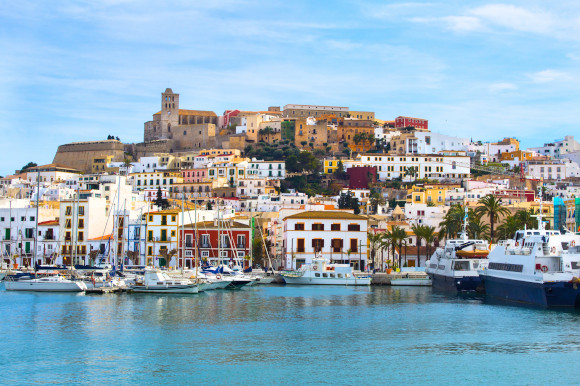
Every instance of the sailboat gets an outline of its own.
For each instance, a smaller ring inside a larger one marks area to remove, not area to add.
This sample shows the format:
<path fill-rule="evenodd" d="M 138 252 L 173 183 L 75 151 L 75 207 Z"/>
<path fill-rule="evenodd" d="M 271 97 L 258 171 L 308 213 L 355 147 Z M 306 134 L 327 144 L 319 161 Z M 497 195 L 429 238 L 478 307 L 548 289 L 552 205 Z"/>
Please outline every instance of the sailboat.
<path fill-rule="evenodd" d="M 57 273 L 41 277 L 38 277 L 35 263 L 35 269 L 34 276 L 30 275 L 15 275 L 7 276 L 5 280 L 5 289 L 9 291 L 26 291 L 49 292 L 84 292 L 87 288 L 84 282 L 68 279 Z M 34 248 L 34 261 L 36 262 L 38 239 L 38 223 L 39 207 L 40 185 L 40 170 L 37 177 L 36 213 L 35 239 Z"/>

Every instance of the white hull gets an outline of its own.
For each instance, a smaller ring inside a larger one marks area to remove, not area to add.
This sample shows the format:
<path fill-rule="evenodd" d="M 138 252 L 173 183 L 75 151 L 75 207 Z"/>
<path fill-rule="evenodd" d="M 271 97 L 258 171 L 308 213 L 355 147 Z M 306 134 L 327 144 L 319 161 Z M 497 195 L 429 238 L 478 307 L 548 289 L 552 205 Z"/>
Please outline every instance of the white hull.
<path fill-rule="evenodd" d="M 145 286 L 135 286 L 131 287 L 131 292 L 144 293 L 181 293 L 194 294 L 200 292 L 196 283 L 191 285 L 174 285 Z"/>
<path fill-rule="evenodd" d="M 432 286 L 432 281 L 431 279 L 423 278 L 412 279 L 408 278 L 403 278 L 401 279 L 395 279 L 391 280 L 391 285 L 394 286 Z"/>
<path fill-rule="evenodd" d="M 4 281 L 6 290 L 11 291 L 24 291 L 47 292 L 82 292 L 87 288 L 85 284 L 81 282 L 66 281 L 44 282 L 35 279 L 31 280 L 9 281 Z"/>
<path fill-rule="evenodd" d="M 371 278 L 356 278 L 352 277 L 348 278 L 329 278 L 303 277 L 298 277 L 286 276 L 282 275 L 286 283 L 286 284 L 297 285 L 339 285 L 366 286 L 370 285 Z"/>

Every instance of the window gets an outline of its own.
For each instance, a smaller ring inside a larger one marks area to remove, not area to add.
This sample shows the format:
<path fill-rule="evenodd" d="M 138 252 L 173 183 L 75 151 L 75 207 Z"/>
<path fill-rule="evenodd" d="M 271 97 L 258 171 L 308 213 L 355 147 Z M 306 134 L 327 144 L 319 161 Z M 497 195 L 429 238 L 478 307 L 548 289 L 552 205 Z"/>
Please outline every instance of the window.
<path fill-rule="evenodd" d="M 207 234 L 203 234 L 201 238 L 201 246 L 204 248 L 208 248 L 209 246 L 209 235 Z"/>
<path fill-rule="evenodd" d="M 331 243 L 332 252 L 336 253 L 340 253 L 342 251 L 343 245 L 343 240 L 341 239 L 333 239 L 332 238 Z"/>
<path fill-rule="evenodd" d="M 315 231 L 323 231 L 324 229 L 324 224 L 320 223 L 316 223 L 312 224 L 312 230 Z"/>
<path fill-rule="evenodd" d="M 152 246 L 149 246 L 148 249 L 148 255 L 151 256 L 153 254 L 152 249 L 153 251 Z"/>
<path fill-rule="evenodd" d="M 149 230 L 148 233 L 148 241 L 153 241 L 153 231 Z"/>
<path fill-rule="evenodd" d="M 162 216 L 161 225 L 167 225 L 167 216 L 165 215 Z"/>
<path fill-rule="evenodd" d="M 331 231 L 340 231 L 341 229 L 341 224 L 337 223 L 333 224 L 331 224 Z"/>
<path fill-rule="evenodd" d="M 305 226 L 304 223 L 296 223 L 295 226 L 295 230 L 299 230 L 301 231 L 305 230 Z"/>
<path fill-rule="evenodd" d="M 153 220 L 153 216 L 151 215 L 149 215 L 149 222 L 152 222 Z"/>
<path fill-rule="evenodd" d="M 302 237 L 301 239 L 297 239 L 297 246 L 296 250 L 298 253 L 302 253 L 305 252 L 305 241 Z"/>
<path fill-rule="evenodd" d="M 176 220 L 176 215 L 172 215 L 172 220 L 170 221 L 175 222 Z"/>
<path fill-rule="evenodd" d="M 78 232 L 78 241 L 84 241 L 84 232 Z"/>
<path fill-rule="evenodd" d="M 71 227 L 71 219 L 66 219 L 65 224 L 65 228 L 70 229 Z"/>
<path fill-rule="evenodd" d="M 360 224 L 349 224 L 348 227 L 348 231 L 360 231 Z"/>
<path fill-rule="evenodd" d="M 350 239 L 350 248 L 351 252 L 358 252 L 358 245 L 359 247 L 358 239 Z"/>
<path fill-rule="evenodd" d="M 315 253 L 316 252 L 321 252 L 323 247 L 324 247 L 324 240 L 322 239 L 313 239 L 312 242 L 312 247 Z"/>
<path fill-rule="evenodd" d="M 68 216 L 70 216 L 72 212 L 72 210 L 71 206 L 67 206 L 65 211 L 65 215 Z"/>
<path fill-rule="evenodd" d="M 78 222 L 78 227 L 79 229 L 83 229 L 84 227 L 84 219 L 79 219 Z"/>

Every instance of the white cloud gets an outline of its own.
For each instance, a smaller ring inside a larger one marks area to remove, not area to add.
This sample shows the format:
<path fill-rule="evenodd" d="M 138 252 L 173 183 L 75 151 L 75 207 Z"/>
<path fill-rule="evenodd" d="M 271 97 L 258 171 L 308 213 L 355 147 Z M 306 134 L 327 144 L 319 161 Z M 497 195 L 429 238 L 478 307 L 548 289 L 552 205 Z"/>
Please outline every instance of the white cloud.
<path fill-rule="evenodd" d="M 512 91 L 518 89 L 516 85 L 512 83 L 501 82 L 499 83 L 494 83 L 489 86 L 489 91 L 493 93 L 497 93 L 505 91 Z"/>
<path fill-rule="evenodd" d="M 567 79 L 568 77 L 566 73 L 559 71 L 548 69 L 544 70 L 533 73 L 527 75 L 533 83 L 545 83 L 552 82 L 558 80 Z"/>
<path fill-rule="evenodd" d="M 548 12 L 544 10 L 536 12 L 516 6 L 503 4 L 490 4 L 470 10 L 469 14 L 479 18 L 484 21 L 490 24 L 507 28 L 526 32 L 543 33 L 548 33 L 552 31 L 554 26 L 553 16 Z"/>
<path fill-rule="evenodd" d="M 447 17 L 440 18 L 449 26 L 447 27 L 451 29 L 458 32 L 473 31 L 480 30 L 484 28 L 479 18 L 472 16 L 447 16 Z"/>

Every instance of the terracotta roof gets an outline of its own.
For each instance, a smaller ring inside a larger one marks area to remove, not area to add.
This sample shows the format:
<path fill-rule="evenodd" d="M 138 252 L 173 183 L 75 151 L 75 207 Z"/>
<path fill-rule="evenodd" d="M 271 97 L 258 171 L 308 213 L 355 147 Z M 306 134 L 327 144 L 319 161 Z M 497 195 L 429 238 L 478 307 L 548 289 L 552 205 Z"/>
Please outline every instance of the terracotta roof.
<path fill-rule="evenodd" d="M 148 215 L 151 214 L 176 214 L 181 213 L 181 210 L 177 209 L 165 209 L 167 210 L 154 211 L 146 213 L 144 213 Z"/>
<path fill-rule="evenodd" d="M 216 113 L 211 111 L 193 110 L 179 109 L 178 115 L 187 115 L 204 116 L 208 116 L 217 117 Z M 159 111 L 153 115 L 159 115 L 163 112 Z"/>
<path fill-rule="evenodd" d="M 335 211 L 307 211 L 288 216 L 286 219 L 347 219 L 366 220 L 366 217 L 347 212 Z"/>
<path fill-rule="evenodd" d="M 221 222 L 225 222 L 226 223 L 228 228 L 250 228 L 250 226 L 236 221 L 229 222 L 229 220 L 219 221 Z M 202 222 L 197 223 L 197 227 L 198 231 L 207 228 L 214 229 L 212 228 L 217 228 L 217 224 L 215 226 L 213 221 L 206 221 Z M 187 228 L 196 228 L 196 223 L 191 223 L 193 224 L 188 224 L 183 227 Z M 223 227 L 222 223 L 219 227 Z"/>
<path fill-rule="evenodd" d="M 113 234 L 108 234 L 110 235 L 106 235 L 94 238 L 88 239 L 88 241 L 96 241 L 107 240 L 111 240 L 113 238 Z"/>
<path fill-rule="evenodd" d="M 38 223 L 39 227 L 40 225 L 45 226 L 52 226 L 59 225 L 59 221 L 57 220 L 48 220 L 50 221 L 46 221 Z"/>

